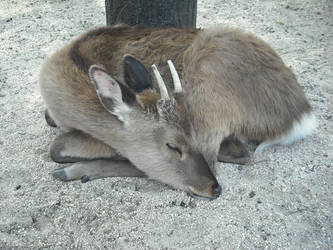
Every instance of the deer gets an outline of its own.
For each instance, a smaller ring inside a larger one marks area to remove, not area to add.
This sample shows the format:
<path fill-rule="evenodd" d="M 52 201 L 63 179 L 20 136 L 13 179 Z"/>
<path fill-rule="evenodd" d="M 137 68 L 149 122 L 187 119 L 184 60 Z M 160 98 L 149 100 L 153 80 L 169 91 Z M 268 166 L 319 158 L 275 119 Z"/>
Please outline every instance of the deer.
<path fill-rule="evenodd" d="M 83 34 L 53 54 L 42 66 L 39 83 L 42 97 L 46 106 L 45 119 L 50 126 L 59 127 L 63 130 L 53 141 L 50 148 L 50 156 L 56 163 L 71 163 L 72 165 L 55 169 L 52 176 L 64 181 L 79 180 L 83 182 L 106 177 L 142 177 L 156 180 L 177 189 L 182 190 L 195 197 L 212 200 L 221 195 L 221 187 L 216 178 L 215 162 L 220 162 L 240 164 L 249 164 L 254 157 L 247 144 L 254 142 L 257 147 L 254 154 L 271 145 L 289 145 L 313 133 L 316 127 L 316 120 L 303 89 L 290 69 L 267 43 L 253 34 L 236 28 L 220 25 L 204 29 L 188 28 L 159 28 L 119 24 L 94 29 Z"/>

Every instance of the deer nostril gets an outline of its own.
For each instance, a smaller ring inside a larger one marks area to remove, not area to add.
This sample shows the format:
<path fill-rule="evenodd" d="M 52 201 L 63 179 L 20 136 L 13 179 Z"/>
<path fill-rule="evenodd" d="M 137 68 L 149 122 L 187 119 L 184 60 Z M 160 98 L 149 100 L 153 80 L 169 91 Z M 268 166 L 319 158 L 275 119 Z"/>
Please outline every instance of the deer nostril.
<path fill-rule="evenodd" d="M 213 185 L 213 194 L 214 194 L 216 198 L 221 194 L 221 188 L 217 183 Z"/>

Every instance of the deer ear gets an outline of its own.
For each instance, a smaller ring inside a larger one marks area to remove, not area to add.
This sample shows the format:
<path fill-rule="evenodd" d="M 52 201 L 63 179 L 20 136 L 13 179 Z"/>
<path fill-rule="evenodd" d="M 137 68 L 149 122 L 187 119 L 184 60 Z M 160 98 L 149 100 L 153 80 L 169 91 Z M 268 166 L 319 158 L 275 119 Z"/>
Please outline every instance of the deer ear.
<path fill-rule="evenodd" d="M 125 55 L 123 59 L 123 74 L 125 82 L 130 89 L 136 94 L 136 99 L 139 105 L 144 109 L 148 109 L 152 111 L 156 110 L 156 106 L 157 102 L 160 98 L 160 95 L 153 90 L 153 86 L 150 74 L 146 68 L 139 60 L 134 57 L 130 55 Z"/>
<path fill-rule="evenodd" d="M 127 124 L 129 120 L 127 115 L 131 110 L 127 104 L 123 102 L 121 89 L 117 81 L 107 73 L 106 73 L 104 69 L 96 65 L 92 65 L 89 69 L 89 76 L 95 87 L 98 96 L 101 102 L 106 109 L 112 114 L 117 116 L 119 120 Z"/>
<path fill-rule="evenodd" d="M 125 83 L 137 94 L 138 94 L 147 89 L 152 89 L 152 83 L 151 76 L 147 69 L 145 67 L 139 60 L 130 55 L 125 55 L 123 59 L 123 71 Z"/>

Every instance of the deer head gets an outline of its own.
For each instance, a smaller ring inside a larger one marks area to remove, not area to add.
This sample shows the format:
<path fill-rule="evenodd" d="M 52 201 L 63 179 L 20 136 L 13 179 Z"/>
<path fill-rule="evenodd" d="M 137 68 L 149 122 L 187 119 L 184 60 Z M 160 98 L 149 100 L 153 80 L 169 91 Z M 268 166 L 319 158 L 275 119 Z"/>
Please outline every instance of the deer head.
<path fill-rule="evenodd" d="M 212 199 L 219 196 L 221 189 L 203 156 L 188 142 L 186 134 L 187 125 L 186 117 L 182 117 L 182 105 L 178 104 L 177 98 L 171 97 L 156 66 L 152 66 L 159 88 L 159 94 L 153 87 L 150 74 L 143 64 L 132 56 L 126 55 L 123 59 L 123 84 L 109 74 L 100 66 L 92 65 L 89 70 L 89 75 L 94 85 L 100 101 L 106 110 L 112 115 L 116 117 L 121 124 L 120 128 L 116 135 L 109 136 L 106 142 L 116 148 L 119 152 L 130 160 L 137 168 L 145 173 L 148 177 L 186 191 L 192 195 Z M 168 61 L 174 84 L 174 93 L 182 92 L 181 83 L 172 61 Z M 127 100 L 123 94 L 127 94 Z"/>

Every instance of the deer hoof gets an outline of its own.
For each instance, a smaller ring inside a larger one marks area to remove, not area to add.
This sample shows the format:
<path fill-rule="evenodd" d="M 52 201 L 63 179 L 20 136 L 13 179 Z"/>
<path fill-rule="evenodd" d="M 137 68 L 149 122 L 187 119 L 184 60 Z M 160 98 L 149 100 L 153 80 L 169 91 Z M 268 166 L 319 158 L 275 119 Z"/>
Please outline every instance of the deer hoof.
<path fill-rule="evenodd" d="M 85 183 L 89 181 L 90 181 L 90 180 L 89 176 L 84 175 L 84 176 L 81 177 L 81 183 Z"/>
<path fill-rule="evenodd" d="M 67 175 L 63 167 L 62 168 L 58 168 L 53 171 L 52 175 L 56 178 L 60 179 L 64 181 L 67 181 L 68 180 Z"/>

